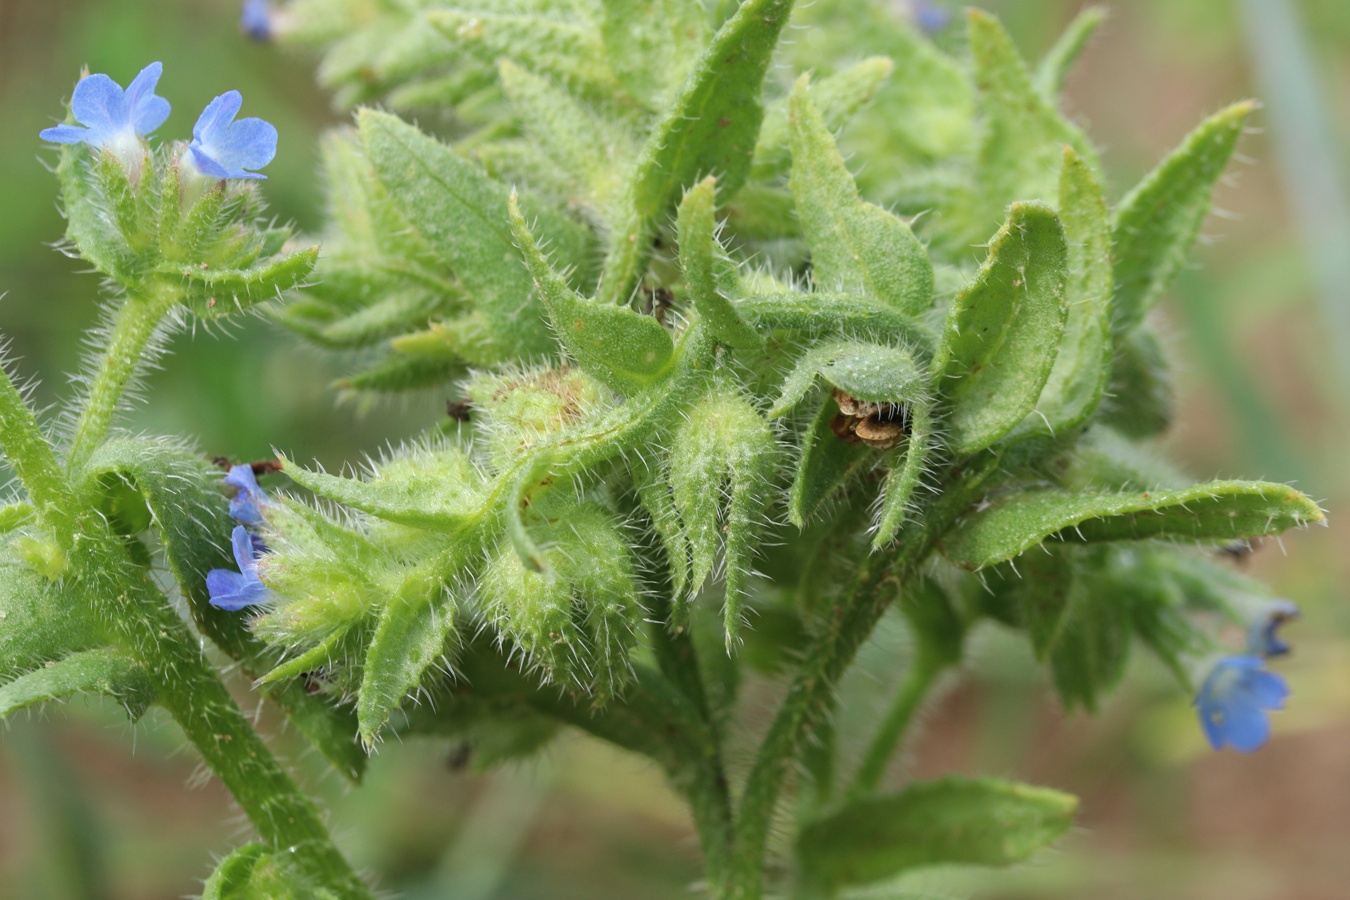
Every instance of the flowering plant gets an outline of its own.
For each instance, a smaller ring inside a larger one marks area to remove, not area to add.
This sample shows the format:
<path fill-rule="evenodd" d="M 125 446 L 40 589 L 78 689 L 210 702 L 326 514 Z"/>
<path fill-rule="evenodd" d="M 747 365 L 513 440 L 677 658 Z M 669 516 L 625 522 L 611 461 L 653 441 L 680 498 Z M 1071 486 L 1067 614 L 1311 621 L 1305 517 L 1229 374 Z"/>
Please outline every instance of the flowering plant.
<path fill-rule="evenodd" d="M 1146 443 L 1169 424 L 1168 367 L 1147 314 L 1180 270 L 1253 105 L 1239 102 L 1206 120 L 1130 194 L 1109 207 L 1093 145 L 1056 105 L 1065 72 L 1101 16 L 1086 12 L 1038 67 L 1028 66 L 997 22 L 973 11 L 967 21 L 968 50 L 949 56 L 889 9 L 863 0 L 302 0 L 244 5 L 244 29 L 260 39 L 320 47 L 321 75 L 341 104 L 439 110 L 448 125 L 438 138 L 385 110 L 367 106 L 324 142 L 330 222 L 319 249 L 263 223 L 259 171 L 275 154 L 277 130 L 219 95 L 196 121 L 190 142 L 150 145 L 171 112 L 148 65 L 124 90 L 106 74 L 76 84 L 70 121 L 41 132 L 61 148 L 57 168 L 72 248 L 112 285 L 111 328 L 68 418 L 47 433 L 8 374 L 0 380 L 0 444 L 22 490 L 0 509 L 0 714 L 79 692 L 117 697 L 132 717 L 163 706 L 242 805 L 258 839 L 225 857 L 204 894 L 213 897 L 371 895 L 336 849 L 315 806 L 278 765 L 201 650 L 204 638 L 245 670 L 335 769 L 355 783 L 385 736 L 454 735 L 478 749 L 481 766 L 538 753 L 565 726 L 655 761 L 690 804 L 713 897 L 756 898 L 781 885 L 804 896 L 834 896 L 929 864 L 1012 865 L 1052 842 L 1071 826 L 1075 799 L 1058 791 L 983 778 L 884 785 L 887 768 L 917 710 L 937 681 L 959 669 L 969 633 L 992 622 L 1022 632 L 1068 710 L 1096 710 L 1142 643 L 1194 694 L 1202 730 L 1214 746 L 1253 750 L 1288 692 L 1265 660 L 1287 650 L 1275 629 L 1298 611 L 1227 569 L 1211 551 L 1323 520 L 1316 503 L 1280 483 L 1223 481 L 1191 484 Z M 369 396 L 434 386 L 464 398 L 420 439 L 389 452 L 358 478 L 322 473 L 285 458 L 221 471 L 177 441 L 124 435 L 112 427 L 129 386 L 174 326 L 262 309 L 314 344 L 350 353 L 342 390 Z M 836 717 L 843 675 L 886 616 L 904 620 L 912 657 L 886 718 L 864 734 Z M 767 729 L 757 733 L 739 705 L 743 683 L 762 676 L 788 679 Z M 1250 633 L 1242 655 L 1224 654 L 1219 629 L 1233 621 Z M 732 744 L 751 742 L 748 765 L 733 765 Z M 789 23 L 812 38 L 781 44 Z"/>

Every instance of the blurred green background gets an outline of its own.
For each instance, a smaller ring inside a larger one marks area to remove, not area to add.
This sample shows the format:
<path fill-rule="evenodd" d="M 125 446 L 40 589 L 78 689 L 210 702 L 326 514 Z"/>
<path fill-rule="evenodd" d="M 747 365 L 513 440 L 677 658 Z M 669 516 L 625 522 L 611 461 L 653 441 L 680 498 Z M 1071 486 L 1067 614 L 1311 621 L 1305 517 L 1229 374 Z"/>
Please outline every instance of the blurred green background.
<path fill-rule="evenodd" d="M 894 778 L 952 771 L 999 774 L 1071 790 L 1084 799 L 1079 827 L 1059 850 L 1011 873 L 926 872 L 913 886 L 950 895 L 989 898 L 1344 898 L 1350 891 L 1350 609 L 1343 601 L 1350 560 L 1337 512 L 1350 497 L 1346 460 L 1350 402 L 1350 5 L 1341 0 L 1120 0 L 1068 85 L 1068 105 L 1100 145 L 1116 198 L 1206 114 L 1247 95 L 1265 102 L 1206 229 L 1209 240 L 1161 311 L 1177 365 L 1180 408 L 1168 448 L 1198 477 L 1245 476 L 1293 482 L 1329 507 L 1333 525 L 1268 543 L 1245 565 L 1302 605 L 1305 617 L 1290 630 L 1298 653 L 1280 667 L 1294 687 L 1290 710 L 1275 717 L 1275 739 L 1254 757 L 1209 752 L 1185 698 L 1142 652 L 1126 687 L 1097 719 L 1063 719 L 1022 649 L 990 628 L 978 637 L 965 674 L 932 707 Z M 0 0 L 0 293 L 0 325 L 20 374 L 43 377 L 36 396 L 45 407 L 70 394 L 65 374 L 78 368 L 81 332 L 97 322 L 97 280 L 48 247 L 63 231 L 38 132 L 57 118 L 82 64 L 124 82 L 151 59 L 165 62 L 160 92 L 175 106 L 161 139 L 186 137 L 198 111 L 218 92 L 240 89 L 245 111 L 277 124 L 281 147 L 264 189 L 278 218 L 312 231 L 323 221 L 315 137 L 344 118 L 313 85 L 311 58 L 251 44 L 238 35 L 234 0 Z M 262 726 L 333 808 L 333 826 L 347 852 L 384 890 L 415 898 L 687 897 L 698 876 L 697 850 L 685 814 L 656 771 L 577 736 L 557 741 L 541 760 L 481 777 L 460 769 L 444 743 L 386 744 L 372 764 L 366 789 L 349 793 L 261 710 Z M 9 724 L 0 738 L 0 896 L 18 898 L 159 900 L 194 893 L 218 856 L 245 840 L 246 825 L 219 784 L 202 777 L 172 726 L 151 716 L 133 729 L 116 709 L 78 702 Z M 277 448 L 336 467 L 436 421 L 446 397 L 424 393 L 373 411 L 340 406 L 328 385 L 339 366 L 259 319 L 228 330 L 180 335 L 127 424 L 138 430 L 190 435 L 205 453 L 252 459 Z M 1029 57 L 1039 56 L 1081 4 L 1068 0 L 1009 0 L 977 4 L 1000 14 Z M 849 716 L 867 717 L 892 677 L 898 637 L 884 632 L 870 649 Z"/>

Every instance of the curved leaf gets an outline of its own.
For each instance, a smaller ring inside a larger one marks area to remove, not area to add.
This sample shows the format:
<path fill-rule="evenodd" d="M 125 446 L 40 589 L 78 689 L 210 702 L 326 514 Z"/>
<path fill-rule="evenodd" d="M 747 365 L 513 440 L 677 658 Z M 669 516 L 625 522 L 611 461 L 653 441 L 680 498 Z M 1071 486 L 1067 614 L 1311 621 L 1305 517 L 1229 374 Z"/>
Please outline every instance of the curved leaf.
<path fill-rule="evenodd" d="M 937 387 L 949 397 L 950 409 L 947 421 L 952 449 L 959 454 L 968 454 L 991 446 L 1015 428 L 1034 409 L 1055 362 L 1066 320 L 1067 249 L 1064 231 L 1056 212 L 1044 203 L 1013 203 L 1005 223 L 989 244 L 988 256 L 978 275 L 955 300 L 932 368 L 942 378 Z"/>
<path fill-rule="evenodd" d="M 113 697 L 123 704 L 132 720 L 138 720 L 155 697 L 155 688 L 146 669 L 136 660 L 118 651 L 110 649 L 97 649 L 77 652 L 0 686 L 0 719 L 20 709 L 79 693 L 98 693 Z"/>
<path fill-rule="evenodd" d="M 1260 482 L 1217 481 L 1177 490 L 1104 494 L 1076 494 L 1054 488 L 1005 495 L 970 514 L 942 541 L 942 551 L 952 562 L 974 571 L 1010 559 L 1047 539 L 1090 542 L 1160 538 L 1218 542 L 1279 533 L 1287 529 L 1325 521 L 1322 512 L 1308 497 L 1285 485 Z"/>

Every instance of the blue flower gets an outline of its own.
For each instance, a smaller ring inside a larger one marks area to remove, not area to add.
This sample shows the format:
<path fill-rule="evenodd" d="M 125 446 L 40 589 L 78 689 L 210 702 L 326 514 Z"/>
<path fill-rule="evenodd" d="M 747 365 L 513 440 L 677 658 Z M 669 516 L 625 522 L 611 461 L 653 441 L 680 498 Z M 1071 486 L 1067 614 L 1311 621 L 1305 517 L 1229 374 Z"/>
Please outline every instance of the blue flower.
<path fill-rule="evenodd" d="M 275 156 L 278 132 L 269 122 L 256 118 L 234 119 L 242 105 L 242 95 L 237 91 L 230 91 L 215 98 L 202 113 L 193 129 L 193 138 L 185 156 L 202 175 L 219 179 L 263 179 L 267 177 L 248 170 L 265 167 Z"/>
<path fill-rule="evenodd" d="M 260 580 L 257 574 L 257 554 L 252 536 L 242 525 L 235 527 L 232 533 L 232 544 L 233 554 L 240 571 L 236 572 L 228 569 L 214 569 L 208 573 L 206 581 L 210 604 L 225 611 L 236 611 L 248 606 L 265 602 L 269 597 L 270 591 Z"/>
<path fill-rule="evenodd" d="M 1241 752 L 1253 752 L 1266 742 L 1271 731 L 1267 711 L 1281 709 L 1290 691 L 1283 677 L 1263 669 L 1264 661 L 1255 655 L 1224 657 L 1217 662 L 1204 681 L 1194 702 L 1207 738 L 1216 751 L 1227 745 Z"/>
<path fill-rule="evenodd" d="M 912 4 L 912 14 L 916 25 L 927 34 L 931 35 L 943 30 L 950 24 L 952 17 L 951 12 L 930 0 L 915 0 Z"/>
<path fill-rule="evenodd" d="M 170 113 L 170 103 L 153 92 L 162 73 L 162 63 L 154 62 L 144 68 L 133 80 L 125 91 L 106 74 L 88 75 L 76 85 L 71 100 L 71 110 L 80 125 L 62 124 L 42 130 L 39 135 L 43 140 L 63 144 L 87 143 L 91 146 L 108 149 L 126 162 L 136 158 L 142 153 L 141 139 L 162 125 Z"/>
<path fill-rule="evenodd" d="M 1264 603 L 1253 620 L 1248 633 L 1248 653 L 1263 657 L 1271 657 L 1285 655 L 1291 651 L 1289 645 L 1278 637 L 1277 632 L 1280 626 L 1298 617 L 1300 613 L 1298 606 L 1288 599 L 1275 599 Z"/>
<path fill-rule="evenodd" d="M 271 0 L 245 0 L 242 7 L 239 24 L 241 31 L 252 40 L 262 43 L 269 43 L 273 36 L 273 24 L 272 20 L 273 6 Z"/>
<path fill-rule="evenodd" d="M 258 484 L 251 465 L 236 465 L 231 467 L 224 480 L 227 485 L 238 489 L 236 496 L 230 501 L 229 514 L 243 525 L 257 527 L 263 524 L 263 509 L 269 502 L 267 495 Z"/>

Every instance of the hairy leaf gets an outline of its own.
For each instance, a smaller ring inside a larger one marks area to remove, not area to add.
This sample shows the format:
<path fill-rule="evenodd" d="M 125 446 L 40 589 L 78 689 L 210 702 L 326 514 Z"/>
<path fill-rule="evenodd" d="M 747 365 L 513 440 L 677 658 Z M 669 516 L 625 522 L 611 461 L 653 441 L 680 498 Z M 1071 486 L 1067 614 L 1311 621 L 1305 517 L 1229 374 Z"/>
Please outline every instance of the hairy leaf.
<path fill-rule="evenodd" d="M 950 410 L 947 421 L 952 450 L 963 455 L 989 447 L 1008 434 L 1034 409 L 1054 365 L 1066 321 L 1067 247 L 1063 228 L 1054 210 L 1042 203 L 1015 203 L 1009 208 L 1007 220 L 989 244 L 988 257 L 973 282 L 964 289 L 952 305 L 932 369 L 941 379 L 937 387 L 949 397 Z"/>
<path fill-rule="evenodd" d="M 1232 105 L 1209 118 L 1188 135 L 1184 142 L 1128 194 L 1116 208 L 1113 236 L 1116 295 L 1112 312 L 1115 332 L 1120 336 L 1136 328 L 1184 265 L 1209 210 L 1213 188 L 1226 167 L 1247 120 L 1256 105 L 1247 101 Z"/>
<path fill-rule="evenodd" d="M 797 841 L 798 860 L 808 880 L 828 887 L 876 882 L 916 867 L 951 864 L 1003 866 L 1021 862 L 1066 834 L 1078 806 L 1075 797 L 1057 791 L 990 779 L 970 780 L 952 778 L 915 784 L 897 794 L 859 802 L 805 826 Z"/>
<path fill-rule="evenodd" d="M 6 717 L 17 710 L 80 693 L 97 693 L 114 697 L 124 706 L 133 721 L 138 720 L 155 697 L 156 690 L 148 672 L 142 664 L 119 651 L 108 649 L 95 649 L 73 653 L 58 661 L 51 662 L 0 687 L 0 718 Z"/>
<path fill-rule="evenodd" d="M 917 317 L 932 305 L 933 272 L 926 253 L 907 225 L 895 216 L 859 198 L 856 186 L 808 90 L 809 76 L 802 76 L 795 85 L 789 106 L 789 127 L 793 164 L 790 183 L 804 234 L 810 247 L 814 284 L 821 290 L 844 293 L 861 293 Z"/>
<path fill-rule="evenodd" d="M 1258 482 L 1216 481 L 1178 490 L 1097 494 L 1045 489 L 1011 494 L 994 500 L 968 515 L 942 542 L 942 552 L 953 562 L 972 571 L 1013 558 L 1046 539 L 1094 542 L 1162 537 L 1201 542 L 1219 542 L 1271 534 L 1325 520 L 1320 508 L 1304 495 L 1285 485 Z"/>
<path fill-rule="evenodd" d="M 736 288 L 735 265 L 727 258 L 716 237 L 715 202 L 716 179 L 710 176 L 688 191 L 679 208 L 678 225 L 680 260 L 695 307 L 718 339 L 733 347 L 752 348 L 762 346 L 763 341 L 755 330 L 739 315 L 728 296 Z"/>
<path fill-rule="evenodd" d="M 563 346 L 581 367 L 620 394 L 629 394 L 648 386 L 661 378 L 674 352 L 673 342 L 668 332 L 653 318 L 642 315 L 626 307 L 587 300 L 575 293 L 551 267 L 536 243 L 513 196 L 510 207 L 511 223 L 517 242 L 525 256 L 529 272 L 543 300 L 555 332 Z"/>

